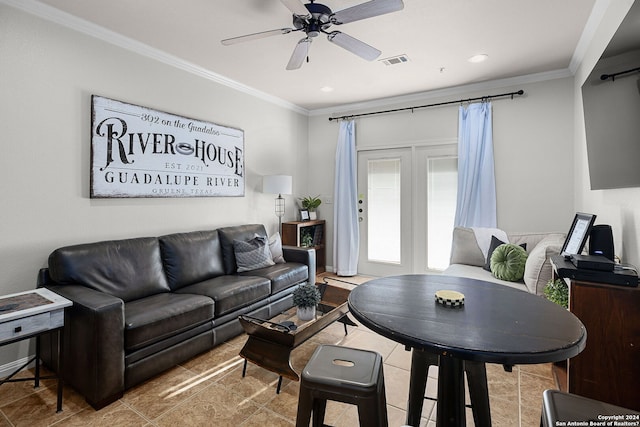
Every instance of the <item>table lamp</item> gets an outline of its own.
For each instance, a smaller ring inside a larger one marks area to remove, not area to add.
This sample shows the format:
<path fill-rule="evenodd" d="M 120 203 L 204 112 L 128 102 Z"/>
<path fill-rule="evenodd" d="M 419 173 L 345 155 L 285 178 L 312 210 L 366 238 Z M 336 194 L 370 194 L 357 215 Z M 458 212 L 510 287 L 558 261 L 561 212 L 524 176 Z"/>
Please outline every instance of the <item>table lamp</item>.
<path fill-rule="evenodd" d="M 282 194 L 292 194 L 292 176 L 282 175 L 263 176 L 263 193 L 278 194 L 278 196 L 275 200 L 275 213 L 279 220 L 279 232 L 282 233 L 282 218 L 285 212 L 285 200 L 282 196 Z"/>

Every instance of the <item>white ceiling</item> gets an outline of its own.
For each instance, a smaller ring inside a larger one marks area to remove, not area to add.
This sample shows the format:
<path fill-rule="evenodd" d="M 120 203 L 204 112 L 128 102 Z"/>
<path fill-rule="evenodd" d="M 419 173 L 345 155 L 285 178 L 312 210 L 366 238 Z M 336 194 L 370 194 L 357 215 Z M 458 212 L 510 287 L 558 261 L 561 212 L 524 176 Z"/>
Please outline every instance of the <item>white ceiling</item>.
<path fill-rule="evenodd" d="M 296 43 L 304 36 L 296 32 L 224 47 L 219 40 L 246 34 L 291 26 L 291 12 L 278 0 L 39 0 L 36 5 L 46 4 L 172 56 L 192 65 L 309 110 L 313 110 L 499 79 L 567 69 L 595 2 L 591 0 L 405 0 L 403 11 L 333 27 L 381 50 L 381 59 L 402 54 L 408 55 L 410 62 L 388 67 L 379 61 L 368 62 L 327 41 L 323 35 L 312 42 L 309 59 L 299 70 L 286 71 L 285 67 Z M 319 0 L 335 12 L 366 0 Z M 474 65 L 466 59 L 480 53 L 489 54 L 489 60 Z M 319 90 L 327 85 L 334 91 L 326 93 Z"/>

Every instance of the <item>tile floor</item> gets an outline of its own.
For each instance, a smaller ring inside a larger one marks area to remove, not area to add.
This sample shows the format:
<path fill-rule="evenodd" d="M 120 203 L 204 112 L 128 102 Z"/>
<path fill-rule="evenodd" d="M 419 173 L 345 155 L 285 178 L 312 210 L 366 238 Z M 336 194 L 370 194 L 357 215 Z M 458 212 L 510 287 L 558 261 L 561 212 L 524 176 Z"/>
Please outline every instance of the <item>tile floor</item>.
<path fill-rule="evenodd" d="M 71 387 L 65 387 L 62 414 L 55 413 L 56 381 L 45 380 L 39 389 L 34 390 L 32 382 L 7 383 L 0 387 L 0 427 L 11 426 L 172 426 L 184 425 L 241 426 L 291 426 L 295 424 L 299 383 L 284 379 L 281 394 L 276 394 L 277 375 L 249 363 L 245 379 L 241 376 L 243 360 L 237 355 L 247 337 L 241 335 L 126 392 L 122 399 L 96 412 Z M 349 333 L 345 336 L 342 324 L 336 322 L 293 351 L 293 366 L 298 372 L 302 369 L 318 344 L 336 344 L 378 351 L 383 357 L 389 425 L 398 427 L 404 424 L 409 377 L 410 355 L 403 346 L 378 335 L 361 326 L 349 328 Z M 543 390 L 555 387 L 550 364 L 515 366 L 512 372 L 505 372 L 501 365 L 487 365 L 487 371 L 493 426 L 539 426 Z M 325 423 L 334 426 L 358 426 L 356 407 L 340 403 L 328 402 Z M 435 403 L 427 399 L 424 404 L 422 426 L 435 427 Z M 435 398 L 437 368 L 431 367 L 426 396 Z M 473 426 L 471 411 L 467 409 L 467 424 Z"/>

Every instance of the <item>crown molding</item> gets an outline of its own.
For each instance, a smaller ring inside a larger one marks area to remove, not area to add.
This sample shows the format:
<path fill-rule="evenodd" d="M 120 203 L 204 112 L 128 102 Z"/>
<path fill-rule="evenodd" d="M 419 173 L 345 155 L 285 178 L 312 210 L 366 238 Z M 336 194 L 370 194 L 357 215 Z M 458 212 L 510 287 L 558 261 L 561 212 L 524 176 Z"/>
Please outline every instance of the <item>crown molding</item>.
<path fill-rule="evenodd" d="M 429 100 L 436 98 L 465 95 L 471 92 L 488 90 L 552 80 L 569 77 L 574 75 L 568 68 L 556 70 L 482 82 L 452 87 L 393 97 L 384 98 L 358 103 L 346 104 L 334 107 L 312 110 L 309 113 L 310 116 L 320 116 L 324 115 L 337 116 L 343 115 L 357 111 L 370 109 L 383 108 L 396 104 L 404 104 Z"/>
<path fill-rule="evenodd" d="M 584 28 L 573 55 L 570 62 L 569 68 L 573 74 L 575 74 L 583 61 L 588 48 L 593 39 L 600 24 L 612 0 L 596 0 L 593 7 L 590 15 Z"/>
<path fill-rule="evenodd" d="M 304 115 L 309 115 L 309 110 L 284 100 L 238 82 L 145 44 L 134 40 L 82 19 L 35 0 L 0 0 L 2 3 L 49 21 L 82 33 L 138 54 L 155 60 L 244 93 L 276 105 Z"/>

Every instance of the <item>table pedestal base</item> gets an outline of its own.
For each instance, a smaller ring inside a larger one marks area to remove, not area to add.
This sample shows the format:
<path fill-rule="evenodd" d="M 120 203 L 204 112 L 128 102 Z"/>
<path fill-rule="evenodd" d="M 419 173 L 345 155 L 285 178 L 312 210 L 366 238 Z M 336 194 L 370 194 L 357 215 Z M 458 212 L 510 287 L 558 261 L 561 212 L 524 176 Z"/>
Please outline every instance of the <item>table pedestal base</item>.
<path fill-rule="evenodd" d="M 406 424 L 412 426 L 419 426 L 425 393 L 429 366 L 432 365 L 439 366 L 438 383 L 437 418 L 437 426 L 466 426 L 465 412 L 464 375 L 466 371 L 469 387 L 469 391 L 475 426 L 491 426 L 491 421 L 486 372 L 485 364 L 481 362 L 464 361 L 454 358 L 442 356 L 413 348 L 407 417 Z"/>

